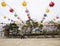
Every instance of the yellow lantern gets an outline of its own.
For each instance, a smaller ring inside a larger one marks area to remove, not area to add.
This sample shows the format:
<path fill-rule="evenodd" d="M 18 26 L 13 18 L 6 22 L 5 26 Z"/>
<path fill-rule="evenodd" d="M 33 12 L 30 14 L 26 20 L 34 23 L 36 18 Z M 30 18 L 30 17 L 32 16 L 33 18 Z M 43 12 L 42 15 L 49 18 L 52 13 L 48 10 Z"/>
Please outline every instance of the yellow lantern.
<path fill-rule="evenodd" d="M 53 20 L 56 21 L 55 17 Z"/>
<path fill-rule="evenodd" d="M 17 24 L 21 23 L 19 21 L 15 21 L 15 24 L 19 25 Z"/>
<path fill-rule="evenodd" d="M 46 13 L 49 13 L 51 11 L 48 9 L 46 9 Z"/>
<path fill-rule="evenodd" d="M 48 22 L 44 25 L 48 26 L 49 25 Z"/>
<path fill-rule="evenodd" d="M 20 21 L 22 21 L 21 18 Z"/>
<path fill-rule="evenodd" d="M 3 2 L 0 4 L 4 7 L 6 7 L 7 3 L 6 5 L 6 2 Z"/>
<path fill-rule="evenodd" d="M 6 19 L 6 16 L 4 16 L 4 19 Z"/>
<path fill-rule="evenodd" d="M 27 6 L 27 2 L 23 1 L 25 2 L 22 2 L 22 6 L 25 6 L 23 7 Z"/>

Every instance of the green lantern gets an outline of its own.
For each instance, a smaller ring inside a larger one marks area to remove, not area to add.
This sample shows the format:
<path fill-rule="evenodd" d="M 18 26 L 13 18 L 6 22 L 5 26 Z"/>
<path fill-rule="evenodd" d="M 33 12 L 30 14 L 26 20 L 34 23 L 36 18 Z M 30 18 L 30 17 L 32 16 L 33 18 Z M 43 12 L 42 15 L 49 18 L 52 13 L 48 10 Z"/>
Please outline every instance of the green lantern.
<path fill-rule="evenodd" d="M 17 17 L 18 16 L 15 12 L 14 16 Z"/>
<path fill-rule="evenodd" d="M 53 23 L 55 21 L 51 20 L 50 23 Z"/>
<path fill-rule="evenodd" d="M 29 12 L 27 15 L 28 16 L 30 16 Z"/>
<path fill-rule="evenodd" d="M 60 21 L 57 22 L 60 24 Z"/>

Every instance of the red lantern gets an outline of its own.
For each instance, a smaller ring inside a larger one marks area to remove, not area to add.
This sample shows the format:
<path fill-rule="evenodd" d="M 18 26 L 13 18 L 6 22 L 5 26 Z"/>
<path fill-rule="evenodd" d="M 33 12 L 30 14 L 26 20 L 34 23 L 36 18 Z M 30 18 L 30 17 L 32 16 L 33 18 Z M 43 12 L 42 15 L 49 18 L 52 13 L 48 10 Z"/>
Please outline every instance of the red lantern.
<path fill-rule="evenodd" d="M 14 9 L 11 8 L 9 11 L 12 13 L 14 12 Z"/>
<path fill-rule="evenodd" d="M 27 17 L 30 19 L 30 16 Z"/>
<path fill-rule="evenodd" d="M 54 2 L 50 2 L 49 6 L 52 7 L 54 6 Z"/>

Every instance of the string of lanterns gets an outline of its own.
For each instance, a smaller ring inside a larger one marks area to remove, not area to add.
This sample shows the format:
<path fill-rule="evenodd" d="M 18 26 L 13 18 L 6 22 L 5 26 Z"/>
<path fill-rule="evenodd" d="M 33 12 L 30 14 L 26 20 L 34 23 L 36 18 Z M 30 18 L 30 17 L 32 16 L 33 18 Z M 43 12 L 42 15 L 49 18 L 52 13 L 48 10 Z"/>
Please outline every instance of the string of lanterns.
<path fill-rule="evenodd" d="M 43 22 L 46 18 L 45 17 L 49 16 L 46 14 L 50 12 L 49 8 L 48 7 L 45 11 L 47 13 L 45 13 L 43 18 L 41 22 L 42 24 Z M 49 7 L 51 7 L 51 8 L 55 6 L 55 4 L 52 0 L 49 4 Z M 60 18 L 58 15 L 57 17 L 50 21 L 51 22 L 57 21 L 55 20 Z M 48 25 L 50 23 L 45 24 Z"/>
<path fill-rule="evenodd" d="M 1 5 L 2 7 L 5 7 L 8 6 L 10 8 L 9 11 L 10 13 L 14 13 L 14 17 L 17 17 L 17 19 L 19 19 L 20 20 L 20 17 L 19 18 L 16 12 L 13 8 L 11 8 L 4 0 L 2 0 Z M 23 2 L 23 4 L 21 5 L 26 6 L 27 5 L 26 2 Z M 8 18 L 8 21 L 14 22 L 12 19 Z M 4 19 L 6 19 L 7 17 L 6 16 L 3 16 Z M 22 19 L 21 22 L 23 22 Z M 14 12 L 15 12 L 15 13 Z"/>
<path fill-rule="evenodd" d="M 14 17 L 17 17 L 18 20 L 20 20 L 20 16 L 19 18 L 18 16 L 14 9 L 10 7 L 6 2 L 4 0 L 2 3 L 1 1 L 1 6 L 4 7 L 8 6 L 9 7 L 11 8 L 9 9 L 9 12 L 14 13 L 15 11 Z M 43 22 L 43 20 L 47 19 L 44 17 L 47 17 L 47 13 L 51 12 L 50 11 L 49 9 L 50 8 L 46 8 L 45 12 L 46 12 L 44 15 L 42 22 Z M 31 19 L 30 14 L 28 8 L 26 8 L 25 11 L 25 12 L 27 15 L 28 19 Z M 55 6 L 55 4 L 52 0 L 49 4 L 49 7 L 51 7 L 51 8 Z M 27 2 L 24 0 L 22 3 L 22 5 L 23 7 L 27 7 Z M 56 19 L 53 19 L 55 21 L 57 19 L 60 19 L 59 18 L 57 15 Z M 2 18 L 6 19 L 8 17 L 5 16 Z M 8 19 L 9 21 L 12 20 L 10 21 L 14 21 L 9 18 Z M 24 22 L 22 21 L 21 19 L 22 23 Z"/>
<path fill-rule="evenodd" d="M 26 8 L 25 12 L 27 15 L 28 19 L 31 19 L 30 14 L 28 9 Z M 24 0 L 22 3 L 23 8 L 24 7 L 27 7 L 27 2 Z"/>

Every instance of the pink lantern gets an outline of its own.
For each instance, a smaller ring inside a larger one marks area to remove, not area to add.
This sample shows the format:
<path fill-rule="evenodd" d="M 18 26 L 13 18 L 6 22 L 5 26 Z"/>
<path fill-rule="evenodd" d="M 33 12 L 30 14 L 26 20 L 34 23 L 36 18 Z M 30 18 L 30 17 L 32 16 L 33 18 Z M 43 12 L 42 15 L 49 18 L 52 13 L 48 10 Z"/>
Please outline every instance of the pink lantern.
<path fill-rule="evenodd" d="M 43 17 L 43 21 L 45 18 L 46 17 Z"/>
<path fill-rule="evenodd" d="M 20 17 L 16 18 L 19 19 L 20 19 Z"/>
<path fill-rule="evenodd" d="M 26 8 L 25 12 L 28 13 L 29 13 L 29 10 Z"/>
<path fill-rule="evenodd" d="M 59 19 L 58 15 L 56 18 L 57 19 Z"/>

